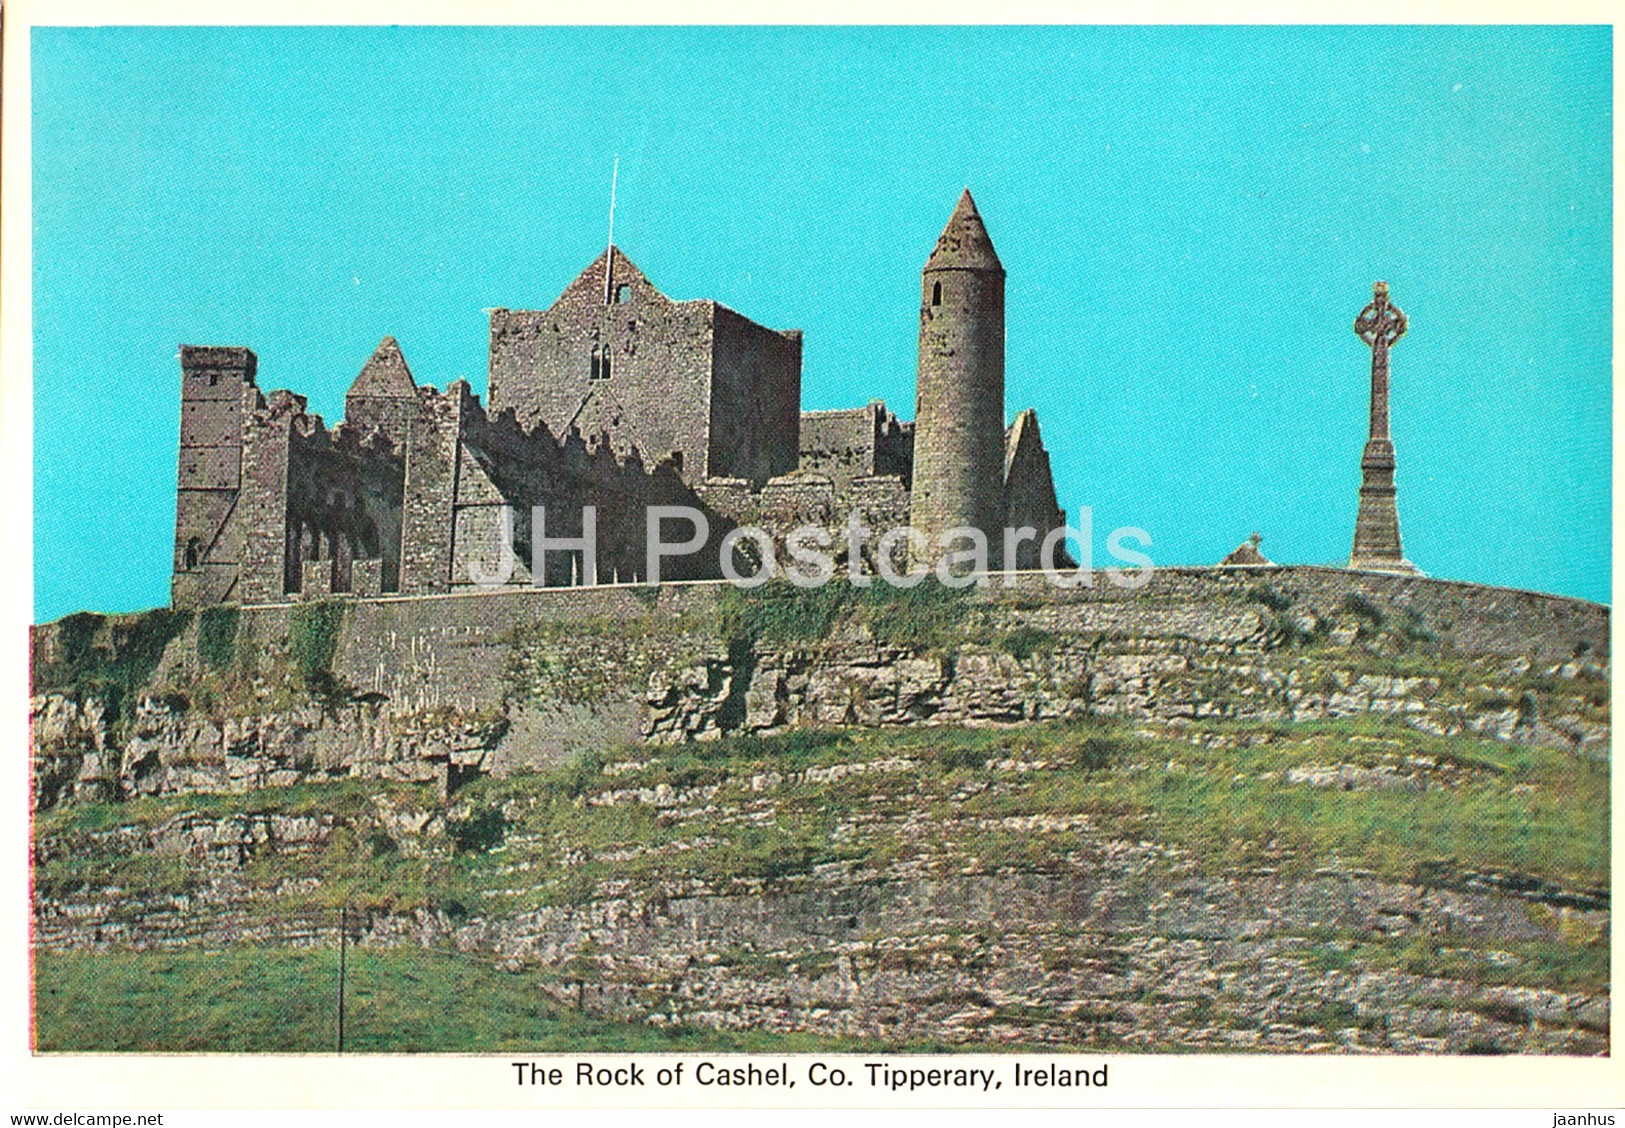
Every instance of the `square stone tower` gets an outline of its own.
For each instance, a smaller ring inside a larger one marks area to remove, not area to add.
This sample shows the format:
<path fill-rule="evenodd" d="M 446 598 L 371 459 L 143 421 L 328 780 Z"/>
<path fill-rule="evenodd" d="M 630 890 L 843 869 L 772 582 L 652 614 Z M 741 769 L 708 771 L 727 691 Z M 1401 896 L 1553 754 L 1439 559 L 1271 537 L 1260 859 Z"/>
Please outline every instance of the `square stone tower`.
<path fill-rule="evenodd" d="M 559 439 L 575 431 L 588 440 L 607 435 L 617 453 L 636 451 L 646 466 L 678 454 L 683 478 L 692 484 L 718 478 L 740 478 L 758 487 L 770 478 L 796 469 L 799 444 L 802 333 L 798 329 L 774 332 L 711 300 L 675 301 L 662 294 L 618 248 L 592 264 L 544 311 L 496 309 L 491 315 L 488 403 L 493 414 L 511 408 L 525 429 L 542 422 Z"/>
<path fill-rule="evenodd" d="M 244 549 L 244 524 L 238 503 L 242 485 L 243 425 L 262 400 L 255 381 L 258 358 L 246 347 L 182 346 L 180 352 L 183 373 L 172 600 L 176 608 L 193 609 L 236 599 Z"/>

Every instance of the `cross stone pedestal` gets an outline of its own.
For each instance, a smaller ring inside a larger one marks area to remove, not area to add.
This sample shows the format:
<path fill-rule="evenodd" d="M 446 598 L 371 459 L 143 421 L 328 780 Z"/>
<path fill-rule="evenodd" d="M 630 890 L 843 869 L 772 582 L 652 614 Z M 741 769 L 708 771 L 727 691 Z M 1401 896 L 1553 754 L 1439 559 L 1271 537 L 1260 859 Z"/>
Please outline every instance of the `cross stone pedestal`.
<path fill-rule="evenodd" d="M 1349 567 L 1355 569 L 1417 574 L 1418 569 L 1403 557 L 1394 484 L 1395 452 L 1389 433 L 1388 389 L 1388 357 L 1390 346 L 1404 334 L 1408 326 L 1404 313 L 1389 301 L 1386 283 L 1376 282 L 1373 299 L 1355 321 L 1354 330 L 1372 349 L 1372 375 L 1369 436 L 1361 461 L 1362 481 L 1358 514 Z"/>

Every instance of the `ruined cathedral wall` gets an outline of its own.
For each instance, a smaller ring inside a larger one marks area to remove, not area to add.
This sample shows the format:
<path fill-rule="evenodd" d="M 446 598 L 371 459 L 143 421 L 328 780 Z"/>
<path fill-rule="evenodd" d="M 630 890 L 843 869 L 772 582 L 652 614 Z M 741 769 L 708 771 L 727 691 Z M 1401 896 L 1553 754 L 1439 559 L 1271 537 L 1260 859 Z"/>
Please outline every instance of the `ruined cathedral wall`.
<path fill-rule="evenodd" d="M 849 511 L 856 511 L 865 525 L 878 533 L 908 524 L 910 508 L 910 496 L 903 479 L 895 475 L 879 474 L 854 479 L 837 500 L 838 517 L 843 521 Z"/>
<path fill-rule="evenodd" d="M 529 432 L 519 426 L 511 410 L 490 418 L 473 399 L 463 419 L 457 452 L 459 464 L 455 479 L 454 522 L 449 583 L 453 591 L 472 585 L 477 577 L 498 577 L 504 568 L 503 537 L 508 535 L 511 560 L 515 543 L 528 538 L 529 506 L 545 503 L 551 512 L 563 509 L 556 495 L 562 474 L 560 448 L 543 424 Z M 529 584 L 528 553 L 520 551 L 510 571 L 513 584 Z M 504 534 L 504 510 L 509 512 L 509 524 Z"/>
<path fill-rule="evenodd" d="M 708 519 L 713 543 L 734 526 L 728 515 L 713 508 L 705 495 L 687 485 L 671 463 L 649 464 L 573 434 L 558 442 L 543 426 L 526 432 L 508 412 L 489 419 L 474 402 L 464 420 L 457 490 L 452 587 L 468 589 L 506 574 L 511 585 L 530 585 L 542 533 L 550 540 L 579 539 L 585 535 L 584 509 L 592 506 L 596 524 L 596 573 L 588 572 L 586 554 L 578 549 L 549 549 L 541 565 L 540 585 L 552 587 L 633 581 L 644 577 L 647 513 L 654 506 L 681 506 L 700 510 Z M 715 578 L 718 574 L 715 553 L 667 561 L 662 577 L 677 579 Z M 512 570 L 508 573 L 502 555 L 503 520 L 510 521 Z M 534 508 L 542 506 L 545 529 L 534 528 Z M 667 539 L 681 539 L 678 531 L 668 530 Z"/>
<path fill-rule="evenodd" d="M 755 515 L 759 524 L 781 541 L 791 531 L 804 526 L 817 526 L 835 533 L 844 522 L 845 514 L 838 512 L 838 494 L 831 479 L 821 475 L 801 473 L 771 481 L 760 492 Z"/>
<path fill-rule="evenodd" d="M 669 462 L 647 469 L 640 463 L 612 458 L 609 452 L 599 452 L 589 465 L 583 493 L 597 508 L 599 582 L 646 580 L 647 514 L 654 506 L 683 507 L 699 510 L 708 521 L 712 545 L 716 545 L 737 523 L 727 512 L 714 508 L 700 489 L 689 484 Z M 714 550 L 662 563 L 662 579 L 684 580 L 716 579 L 720 576 L 718 555 Z M 667 539 L 686 539 L 687 527 L 675 525 L 664 534 Z"/>
<path fill-rule="evenodd" d="M 420 410 L 418 397 L 352 395 L 346 398 L 344 427 L 364 437 L 374 430 L 384 436 L 397 453 L 404 453 L 411 432 Z"/>
<path fill-rule="evenodd" d="M 452 545 L 461 431 L 471 397 L 467 383 L 456 380 L 443 395 L 430 388 L 419 389 L 419 410 L 406 453 L 402 513 L 400 591 L 409 594 L 449 591 L 452 571 Z"/>
<path fill-rule="evenodd" d="M 739 477 L 758 484 L 796 469 L 799 461 L 802 335 L 799 330 L 779 332 L 767 329 L 720 305 L 714 305 L 714 368 L 712 373 L 707 474 L 712 477 Z"/>
<path fill-rule="evenodd" d="M 1010 461 L 1005 484 L 1006 528 L 1015 529 L 1030 527 L 1036 531 L 1037 538 L 1020 543 L 1012 566 L 1021 570 L 1037 568 L 1043 563 L 1040 558 L 1043 539 L 1050 531 L 1065 526 L 1065 515 L 1058 505 L 1048 453 L 1036 437 L 1036 424 L 1034 420 L 1032 434 L 1020 436 Z M 1062 546 L 1065 553 L 1072 550 L 1067 546 Z"/>
<path fill-rule="evenodd" d="M 872 574 L 878 570 L 878 542 L 886 532 L 909 525 L 909 494 L 900 478 L 890 475 L 866 475 L 852 478 L 842 486 L 832 482 L 786 483 L 786 488 L 773 499 L 775 523 L 769 526 L 781 543 L 796 528 L 807 523 L 822 526 L 829 535 L 839 574 L 849 571 L 848 526 L 855 513 L 863 532 L 859 552 L 865 572 Z M 897 545 L 891 565 L 899 573 L 907 570 L 907 543 Z M 787 551 L 779 557 L 787 564 L 791 559 Z"/>
<path fill-rule="evenodd" d="M 512 406 L 520 424 L 528 429 L 543 421 L 555 435 L 564 436 L 573 428 L 589 439 L 606 430 L 620 451 L 635 448 L 649 465 L 676 451 L 682 454 L 685 476 L 704 477 L 710 419 L 712 302 L 670 303 L 650 287 L 630 284 L 631 292 L 624 303 L 605 305 L 601 296 L 573 286 L 548 312 L 494 310 L 491 321 L 489 410 L 496 413 Z M 609 376 L 603 377 L 603 356 L 610 357 Z"/>
<path fill-rule="evenodd" d="M 470 401 L 461 432 L 450 584 L 455 591 L 507 576 L 512 585 L 531 584 L 533 507 L 541 506 L 545 512 L 545 536 L 580 538 L 583 507 L 591 503 L 583 479 L 593 457 L 577 435 L 561 444 L 542 423 L 529 430 L 519 425 L 512 409 L 490 417 L 481 411 L 477 400 Z M 570 559 L 560 552 L 547 557 L 552 582 L 568 585 L 581 572 L 579 558 L 573 574 Z"/>
<path fill-rule="evenodd" d="M 319 419 L 308 417 L 291 428 L 287 478 L 287 588 L 305 595 L 366 590 L 370 580 L 356 587 L 357 561 L 376 561 L 377 591 L 398 591 L 404 460 L 382 436 L 364 442 L 354 432 L 343 428 L 331 434 L 321 427 Z M 312 579 L 315 591 L 305 592 L 306 574 Z"/>
<path fill-rule="evenodd" d="M 827 475 L 804 470 L 774 480 L 754 491 L 744 479 L 712 479 L 698 490 L 709 512 L 736 524 L 763 529 L 773 538 L 775 557 L 781 569 L 792 561 L 786 542 L 791 533 L 808 526 L 821 529 L 829 536 L 827 552 L 835 558 L 837 574 L 847 571 L 847 524 L 853 512 L 869 531 L 861 555 L 871 573 L 875 570 L 874 544 L 885 531 L 909 524 L 909 494 L 901 479 L 890 475 L 866 475 L 851 478 L 843 484 Z M 901 572 L 906 566 L 901 554 L 894 563 Z M 713 543 L 720 543 L 721 535 L 713 532 Z"/>
<path fill-rule="evenodd" d="M 845 489 L 855 478 L 875 473 L 877 434 L 877 405 L 872 404 L 863 408 L 802 413 L 800 424 L 800 470 L 829 476 L 839 489 Z"/>
<path fill-rule="evenodd" d="M 288 485 L 294 417 L 302 415 L 305 401 L 290 392 L 272 392 L 266 407 L 249 415 L 243 429 L 243 487 L 238 504 L 244 531 L 244 540 L 240 598 L 247 605 L 281 600 L 288 586 L 287 537 Z"/>
<path fill-rule="evenodd" d="M 1047 452 L 1040 450 L 1023 450 L 1013 459 L 1006 485 L 1007 525 L 1011 527 L 1031 526 L 1043 533 L 1064 523 L 1064 516 L 1057 503 Z M 1019 567 L 1037 567 L 1033 564 Z"/>
<path fill-rule="evenodd" d="M 912 423 L 903 423 L 878 400 L 858 409 L 806 412 L 801 415 L 800 466 L 801 470 L 830 476 L 839 493 L 845 493 L 859 480 L 868 477 L 897 478 L 905 492 L 912 477 L 914 429 Z"/>
<path fill-rule="evenodd" d="M 876 475 L 895 476 L 900 478 L 905 489 L 912 487 L 915 440 L 915 425 L 912 421 L 904 422 L 890 412 L 885 412 L 878 431 L 874 471 Z"/>

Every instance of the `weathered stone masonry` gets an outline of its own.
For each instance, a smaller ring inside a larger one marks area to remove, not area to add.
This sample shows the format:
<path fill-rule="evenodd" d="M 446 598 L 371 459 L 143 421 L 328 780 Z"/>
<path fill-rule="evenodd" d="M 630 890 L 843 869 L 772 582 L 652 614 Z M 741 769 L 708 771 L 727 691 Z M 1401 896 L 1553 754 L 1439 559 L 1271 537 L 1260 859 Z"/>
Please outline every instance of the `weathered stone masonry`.
<path fill-rule="evenodd" d="M 1006 513 L 1043 535 L 1064 523 L 1033 412 L 1005 427 L 1001 270 L 967 192 L 924 270 L 918 426 L 899 420 L 878 402 L 852 412 L 800 412 L 802 333 L 767 329 L 713 301 L 673 301 L 615 247 L 599 257 L 547 309 L 491 311 L 488 407 L 460 380 L 443 390 L 417 384 L 394 338 L 383 340 L 348 391 L 344 421 L 330 431 L 296 393 L 258 390 L 256 356 L 246 348 L 183 347 L 182 429 L 172 598 L 176 608 L 268 603 L 342 595 L 441 594 L 506 574 L 509 584 L 560 587 L 644 580 L 647 507 L 685 504 L 709 520 L 711 553 L 670 561 L 663 579 L 718 578 L 717 544 L 737 524 L 760 525 L 778 539 L 809 523 L 837 534 L 854 510 L 876 531 L 924 520 L 927 534 L 964 523 L 988 532 L 995 567 Z M 544 507 L 549 539 L 579 537 L 584 506 L 597 508 L 597 571 L 589 576 L 580 551 L 556 551 L 533 574 L 532 506 Z M 925 487 L 915 489 L 915 451 L 925 451 Z M 957 468 L 961 454 L 974 455 L 971 477 Z M 995 272 L 965 273 L 988 257 Z M 1021 557 L 1024 567 L 1037 564 L 1034 545 Z"/>
<path fill-rule="evenodd" d="M 1172 722 L 1216 717 L 1259 723 L 1379 714 L 1437 733 L 1468 732 L 1608 754 L 1609 609 L 1573 599 L 1406 576 L 1299 567 L 1160 569 L 1145 588 L 1127 592 L 1098 578 L 1095 587 L 1060 592 L 1038 576 L 1017 576 L 1016 587 L 968 593 L 977 626 L 949 649 L 883 643 L 858 630 L 794 643 L 757 638 L 744 649 L 720 632 L 724 583 L 371 598 L 349 602 L 331 663 L 335 682 L 349 689 L 346 702 L 271 702 L 295 607 L 275 605 L 241 609 L 237 631 L 257 649 L 248 695 L 220 716 L 166 703 L 171 694 L 188 695 L 202 674 L 194 627 L 173 641 L 149 684 L 135 731 L 119 746 L 101 704 L 42 690 L 34 705 L 37 801 L 49 805 L 67 797 L 246 788 L 349 775 L 454 783 L 459 773 L 502 773 L 555 763 L 580 752 L 642 742 L 664 744 L 806 725 L 980 725 L 1101 716 Z M 1387 674 L 1364 635 L 1377 619 L 1427 640 L 1421 673 Z M 59 661 L 59 623 L 33 633 L 35 672 Z M 1014 633 L 1044 640 L 1025 654 L 999 642 Z"/>
<path fill-rule="evenodd" d="M 979 529 L 987 537 L 991 567 L 1001 567 L 1007 437 L 1004 432 L 1005 272 L 969 193 L 966 189 L 923 271 L 919 342 L 917 424 L 911 522 L 934 545 L 946 530 L 964 527 Z"/>

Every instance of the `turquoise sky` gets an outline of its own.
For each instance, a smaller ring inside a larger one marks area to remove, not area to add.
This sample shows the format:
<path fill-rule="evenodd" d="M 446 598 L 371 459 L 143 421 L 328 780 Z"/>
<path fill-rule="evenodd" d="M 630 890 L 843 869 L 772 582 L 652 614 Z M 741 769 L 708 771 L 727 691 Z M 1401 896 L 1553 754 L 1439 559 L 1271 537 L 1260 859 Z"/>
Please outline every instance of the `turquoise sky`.
<path fill-rule="evenodd" d="M 1099 543 L 1118 524 L 1146 528 L 1157 564 L 1213 563 L 1256 528 L 1276 561 L 1346 561 L 1355 517 L 1370 354 L 1350 328 L 1375 279 L 1387 279 L 1412 328 L 1393 353 L 1393 418 L 1402 527 L 1408 557 L 1433 575 L 1610 599 L 1611 55 L 1607 28 L 588 29 L 34 29 L 35 618 L 167 603 L 179 410 L 178 344 L 243 344 L 259 353 L 261 388 L 293 387 L 335 423 L 345 390 L 382 335 L 395 334 L 420 384 L 466 378 L 484 394 L 487 307 L 543 307 L 603 249 L 611 158 L 621 155 L 617 243 L 673 298 L 714 297 L 761 323 L 806 330 L 803 407 L 830 408 L 880 399 L 912 418 L 920 269 L 962 186 L 971 186 L 1008 273 L 1008 411 L 1036 406 L 1067 512 L 1091 506 Z"/>

